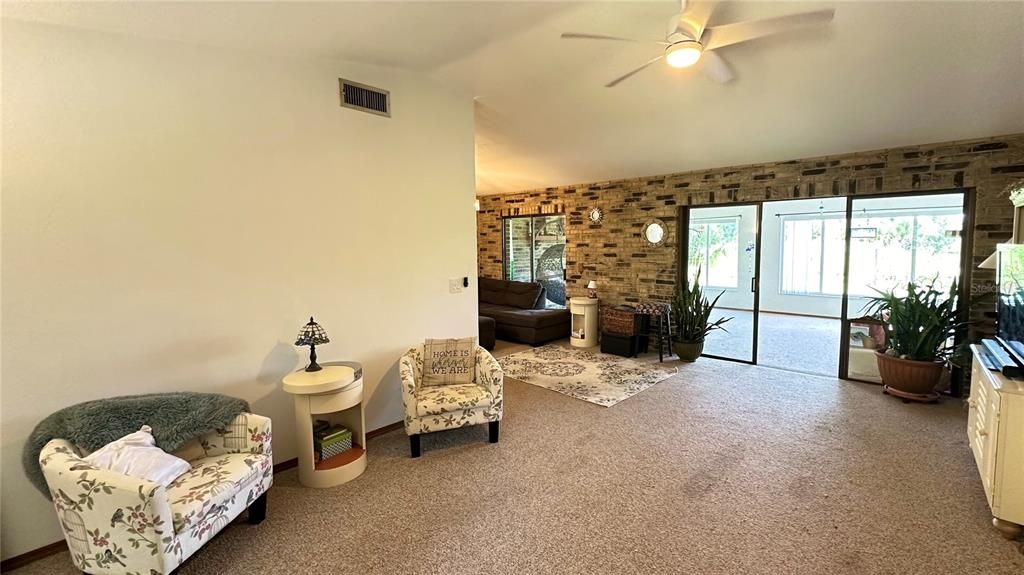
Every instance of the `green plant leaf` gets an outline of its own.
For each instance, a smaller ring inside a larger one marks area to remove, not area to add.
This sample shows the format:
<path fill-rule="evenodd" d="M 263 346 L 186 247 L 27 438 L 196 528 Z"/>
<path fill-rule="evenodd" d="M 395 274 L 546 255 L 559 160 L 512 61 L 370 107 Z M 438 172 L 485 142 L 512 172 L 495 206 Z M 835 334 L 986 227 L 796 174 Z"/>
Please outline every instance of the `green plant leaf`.
<path fill-rule="evenodd" d="M 712 322 L 709 317 L 725 291 L 720 292 L 713 300 L 709 301 L 704 295 L 699 282 L 702 269 L 699 266 L 692 285 L 686 280 L 677 283 L 676 290 L 672 304 L 673 321 L 676 329 L 674 336 L 677 341 L 688 342 L 694 342 L 703 341 L 710 332 L 720 329 L 726 331 L 723 325 L 733 318 L 722 317 Z"/>

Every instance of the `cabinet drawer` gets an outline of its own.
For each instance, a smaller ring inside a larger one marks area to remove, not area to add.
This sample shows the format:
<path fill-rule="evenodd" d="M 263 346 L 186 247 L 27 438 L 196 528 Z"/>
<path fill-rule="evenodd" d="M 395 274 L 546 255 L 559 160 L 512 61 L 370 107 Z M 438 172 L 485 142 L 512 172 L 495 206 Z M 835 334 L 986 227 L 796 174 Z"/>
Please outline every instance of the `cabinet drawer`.
<path fill-rule="evenodd" d="M 989 373 L 975 358 L 972 368 L 971 395 L 969 401 L 969 409 L 967 430 L 969 443 L 976 462 L 988 503 L 992 505 L 994 498 L 993 488 L 995 473 L 995 436 L 998 430 L 999 395 L 992 386 Z"/>

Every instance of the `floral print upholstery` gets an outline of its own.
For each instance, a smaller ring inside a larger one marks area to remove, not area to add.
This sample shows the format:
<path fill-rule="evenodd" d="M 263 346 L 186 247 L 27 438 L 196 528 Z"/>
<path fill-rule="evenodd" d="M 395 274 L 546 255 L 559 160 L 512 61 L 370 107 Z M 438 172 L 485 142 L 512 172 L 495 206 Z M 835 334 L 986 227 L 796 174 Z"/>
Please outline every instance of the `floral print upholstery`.
<path fill-rule="evenodd" d="M 239 492 L 245 490 L 257 482 L 267 473 L 272 473 L 272 462 L 268 456 L 260 454 L 226 454 L 218 457 L 208 457 L 195 462 L 191 470 L 174 481 L 166 490 L 173 515 L 173 525 L 175 533 L 181 533 L 184 529 L 193 528 L 203 523 L 207 516 L 221 509 Z"/>
<path fill-rule="evenodd" d="M 271 487 L 272 479 L 271 420 L 252 414 L 242 414 L 227 428 L 199 439 L 208 455 L 192 462 L 193 469 L 166 487 L 110 471 L 98 469 L 81 459 L 79 450 L 67 440 L 51 440 L 40 453 L 40 461 L 73 562 L 78 569 L 93 574 L 131 575 L 166 575 L 177 567 Z M 244 427 L 244 437 L 238 431 Z"/>
<path fill-rule="evenodd" d="M 489 391 L 481 386 L 473 383 L 441 386 L 432 386 L 419 388 L 416 393 L 417 413 L 420 416 L 436 415 L 480 407 L 488 407 L 493 401 Z"/>
<path fill-rule="evenodd" d="M 407 434 L 411 435 L 486 423 L 500 420 L 502 416 L 503 400 L 503 375 L 500 365 L 483 347 L 477 346 L 476 352 L 474 380 L 472 384 L 423 387 L 418 384 L 422 373 L 423 349 L 422 345 L 407 351 L 402 357 L 399 365 L 405 413 L 404 424 Z"/>

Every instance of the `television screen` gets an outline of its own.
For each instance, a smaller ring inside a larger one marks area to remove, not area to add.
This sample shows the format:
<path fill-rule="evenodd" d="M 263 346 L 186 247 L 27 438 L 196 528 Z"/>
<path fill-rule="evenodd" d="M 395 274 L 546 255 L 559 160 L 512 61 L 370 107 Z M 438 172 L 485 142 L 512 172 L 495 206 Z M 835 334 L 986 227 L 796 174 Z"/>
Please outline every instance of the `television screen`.
<path fill-rule="evenodd" d="M 997 308 L 997 330 L 999 338 L 1020 358 L 1024 358 L 1024 244 L 1020 245 L 1005 244 L 999 246 L 998 257 L 998 282 L 999 294 Z"/>

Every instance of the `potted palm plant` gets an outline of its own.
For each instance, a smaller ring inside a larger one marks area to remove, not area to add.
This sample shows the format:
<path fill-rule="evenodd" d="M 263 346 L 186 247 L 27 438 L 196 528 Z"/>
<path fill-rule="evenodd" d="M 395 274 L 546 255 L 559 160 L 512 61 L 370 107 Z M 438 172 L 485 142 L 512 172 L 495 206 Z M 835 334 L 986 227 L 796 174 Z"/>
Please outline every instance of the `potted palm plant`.
<path fill-rule="evenodd" d="M 723 292 L 710 301 L 704 295 L 699 283 L 700 271 L 699 267 L 692 285 L 687 281 L 678 282 L 673 300 L 672 307 L 676 328 L 672 344 L 674 352 L 682 361 L 693 362 L 702 354 L 707 334 L 718 329 L 725 331 L 723 325 L 732 318 L 722 317 L 712 322 L 709 317 Z"/>
<path fill-rule="evenodd" d="M 935 388 L 956 351 L 952 337 L 969 323 L 962 319 L 958 304 L 958 286 L 955 280 L 947 293 L 940 292 L 933 281 L 928 285 L 920 286 L 913 282 L 907 283 L 907 295 L 898 295 L 892 290 L 886 291 L 876 290 L 880 295 L 870 298 L 865 308 L 868 313 L 884 322 L 888 347 L 876 351 L 877 364 L 886 392 L 908 400 L 933 401 L 938 397 Z"/>

